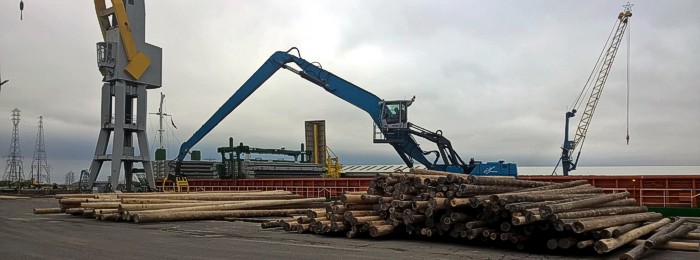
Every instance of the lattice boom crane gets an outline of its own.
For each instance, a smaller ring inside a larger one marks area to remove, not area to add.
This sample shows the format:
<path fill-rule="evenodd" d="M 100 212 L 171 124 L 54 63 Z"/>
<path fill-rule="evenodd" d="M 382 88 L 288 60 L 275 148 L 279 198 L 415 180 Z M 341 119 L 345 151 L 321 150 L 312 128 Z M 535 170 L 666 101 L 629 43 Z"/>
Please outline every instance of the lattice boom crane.
<path fill-rule="evenodd" d="M 628 3 L 625 7 L 624 11 L 620 12 L 617 18 L 616 28 L 612 39 L 604 50 L 604 55 L 598 71 L 594 80 L 593 86 L 584 111 L 577 128 L 574 140 L 569 140 L 569 119 L 575 116 L 576 107 L 566 113 L 565 118 L 566 116 L 564 143 L 562 147 L 562 154 L 560 160 L 563 170 L 563 175 L 567 177 L 569 172 L 575 170 L 579 160 L 583 144 L 591 121 L 610 71 L 624 34 L 628 26 L 628 21 L 632 14 L 630 9 L 632 5 Z M 586 84 L 584 91 L 590 85 Z M 575 153 L 577 158 L 572 158 Z M 627 136 L 628 141 L 630 136 Z"/>

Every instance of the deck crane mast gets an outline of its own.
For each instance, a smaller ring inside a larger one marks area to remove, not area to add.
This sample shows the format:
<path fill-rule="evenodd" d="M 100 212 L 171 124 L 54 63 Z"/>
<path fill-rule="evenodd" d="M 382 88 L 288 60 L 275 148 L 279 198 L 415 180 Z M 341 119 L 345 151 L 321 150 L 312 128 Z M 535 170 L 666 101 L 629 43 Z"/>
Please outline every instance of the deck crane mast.
<path fill-rule="evenodd" d="M 632 15 L 631 8 L 632 4 L 628 3 L 623 11 L 618 14 L 617 20 L 613 34 L 612 40 L 608 41 L 601 55 L 603 58 L 599 60 L 600 66 L 595 78 L 586 106 L 577 128 L 574 140 L 569 140 L 569 119 L 575 116 L 582 97 L 591 82 L 591 77 L 587 82 L 578 98 L 576 100 L 571 111 L 566 112 L 565 117 L 565 127 L 564 142 L 562 148 L 562 154 L 559 161 L 562 165 L 564 176 L 568 176 L 568 173 L 576 169 L 584 141 L 594 113 L 610 71 L 624 34 L 628 26 L 628 20 Z M 627 140 L 629 143 L 629 135 L 627 135 Z M 572 158 L 575 153 L 577 158 Z M 597 63 L 594 69 L 599 67 Z M 553 176 L 556 172 L 556 166 L 553 174 Z"/>

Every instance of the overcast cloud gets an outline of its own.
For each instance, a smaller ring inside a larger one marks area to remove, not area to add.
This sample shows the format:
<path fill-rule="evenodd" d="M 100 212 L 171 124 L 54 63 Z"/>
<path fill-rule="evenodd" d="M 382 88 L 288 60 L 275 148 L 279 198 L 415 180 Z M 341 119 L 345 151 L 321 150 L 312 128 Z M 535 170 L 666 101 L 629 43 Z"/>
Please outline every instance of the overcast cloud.
<path fill-rule="evenodd" d="M 179 128 L 168 132 L 169 159 L 175 156 L 177 148 L 275 51 L 297 46 L 305 59 L 322 63 L 324 68 L 387 100 L 417 97 L 410 114 L 411 122 L 433 130 L 442 129 L 463 158 L 513 161 L 521 165 L 552 165 L 557 162 L 563 137 L 564 114 L 584 84 L 625 1 L 222 1 L 152 1 L 146 1 L 147 42 L 163 48 L 163 88 L 149 91 L 149 111 L 156 113 L 160 91 L 166 93 L 166 110 Z M 24 20 L 19 21 L 19 0 L 0 0 L 0 63 L 3 79 L 11 80 L 0 91 L 0 155 L 7 156 L 11 135 L 11 109 L 22 109 L 21 136 L 25 175 L 29 174 L 39 114 L 44 116 L 47 154 L 54 182 L 62 182 L 65 172 L 89 168 L 99 131 L 99 117 L 101 77 L 96 66 L 95 43 L 102 40 L 91 1 L 25 0 Z M 631 61 L 630 146 L 625 145 L 626 117 L 626 46 L 618 54 L 588 134 L 580 165 L 700 165 L 700 91 L 697 86 L 700 72 L 700 1 L 636 1 L 630 21 Z M 365 113 L 291 73 L 281 70 L 196 146 L 206 158 L 218 158 L 215 148 L 226 145 L 229 136 L 255 147 L 297 149 L 303 140 L 303 121 L 326 119 L 329 145 L 345 164 L 401 162 L 389 145 L 372 144 L 371 120 Z M 156 116 L 149 119 L 149 142 L 155 150 Z"/>

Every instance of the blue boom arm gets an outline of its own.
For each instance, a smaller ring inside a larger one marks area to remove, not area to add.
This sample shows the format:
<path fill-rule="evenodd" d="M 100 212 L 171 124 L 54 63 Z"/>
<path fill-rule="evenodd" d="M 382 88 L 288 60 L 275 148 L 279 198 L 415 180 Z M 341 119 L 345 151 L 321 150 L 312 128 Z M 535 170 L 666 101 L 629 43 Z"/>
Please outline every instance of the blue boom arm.
<path fill-rule="evenodd" d="M 323 88 L 330 93 L 355 106 L 367 112 L 377 125 L 381 124 L 380 120 L 382 107 L 380 98 L 373 94 L 301 58 L 289 53 L 293 48 L 286 52 L 277 51 L 239 88 L 188 140 L 181 145 L 177 159 L 178 164 L 183 160 L 191 148 L 195 145 L 255 91 L 268 79 L 282 67 L 294 72 L 303 78 Z M 426 158 L 423 151 L 411 135 L 402 135 L 402 141 L 390 143 L 408 166 L 413 166 L 412 160 L 415 160 L 429 168 L 434 164 Z M 287 63 L 294 63 L 302 70 L 300 71 L 288 66 Z"/>

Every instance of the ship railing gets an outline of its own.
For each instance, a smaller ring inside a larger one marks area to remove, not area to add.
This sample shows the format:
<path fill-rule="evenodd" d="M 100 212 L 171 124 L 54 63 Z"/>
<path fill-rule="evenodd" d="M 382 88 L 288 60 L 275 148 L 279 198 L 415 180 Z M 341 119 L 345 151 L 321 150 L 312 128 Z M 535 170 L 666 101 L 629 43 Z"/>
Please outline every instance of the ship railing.
<path fill-rule="evenodd" d="M 697 207 L 697 197 L 700 196 L 700 189 L 667 188 L 638 188 L 636 187 L 631 189 L 619 188 L 603 188 L 604 191 L 614 193 L 626 191 L 630 192 L 633 198 L 637 199 L 639 205 L 658 207 Z"/>
<path fill-rule="evenodd" d="M 695 195 L 691 195 L 689 199 L 690 199 L 691 203 L 691 207 L 696 207 L 697 203 L 697 201 L 696 201 L 698 196 L 700 196 L 700 192 L 697 192 Z M 692 192 L 690 193 L 692 194 Z"/>

